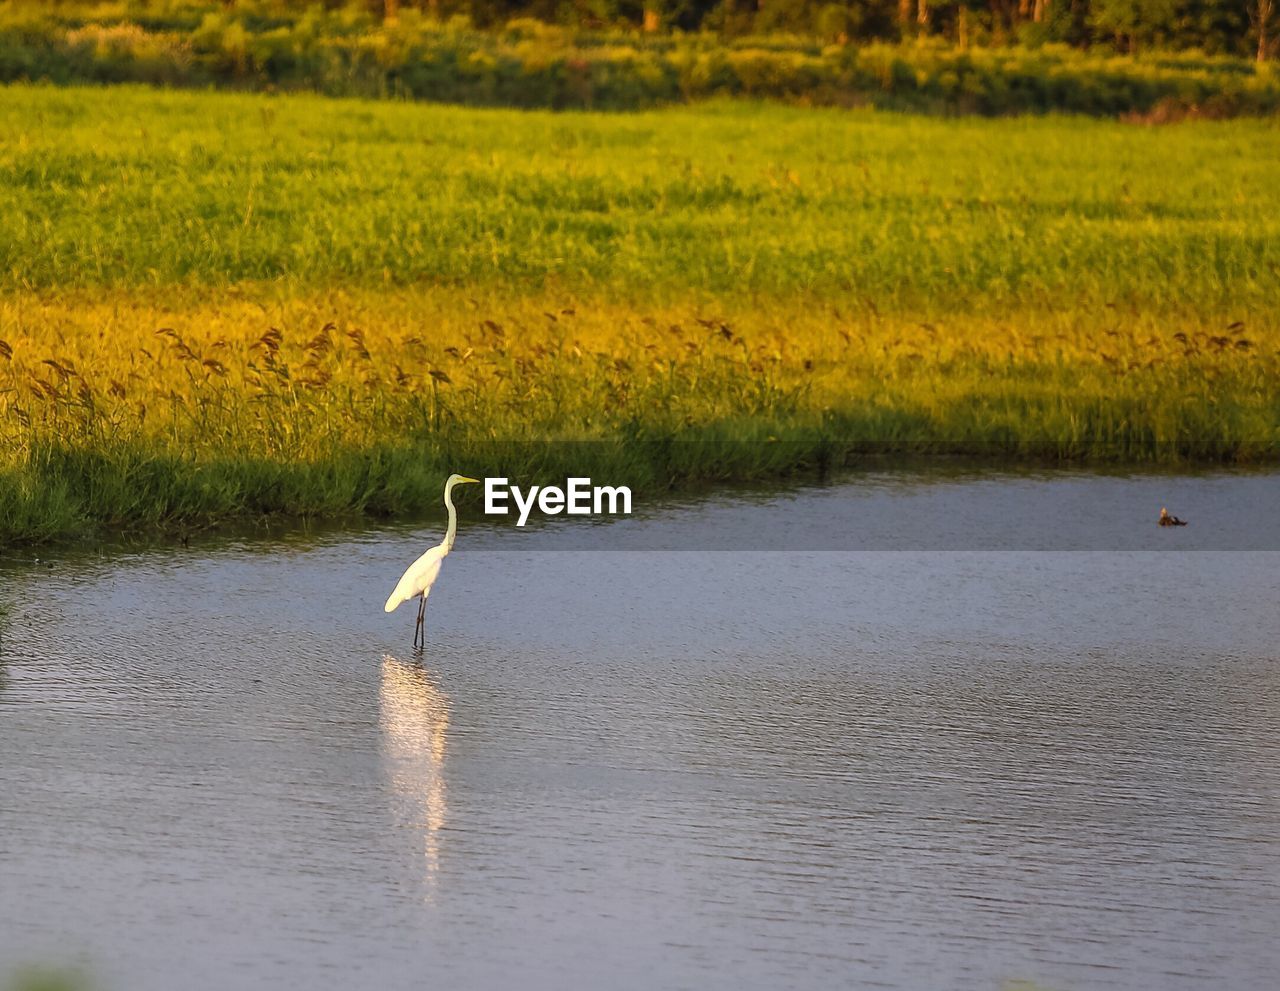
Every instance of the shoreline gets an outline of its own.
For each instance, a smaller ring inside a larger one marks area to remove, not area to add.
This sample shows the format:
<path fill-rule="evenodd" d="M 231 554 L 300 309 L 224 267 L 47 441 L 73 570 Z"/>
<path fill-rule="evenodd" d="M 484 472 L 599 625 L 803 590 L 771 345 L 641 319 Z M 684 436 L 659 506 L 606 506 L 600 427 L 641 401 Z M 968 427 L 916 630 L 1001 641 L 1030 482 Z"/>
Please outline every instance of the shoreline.
<path fill-rule="evenodd" d="M 937 451 L 927 454 L 907 452 L 868 453 L 865 445 L 851 445 L 841 453 L 839 444 L 818 442 L 806 448 L 791 443 L 795 459 L 764 470 L 744 470 L 741 474 L 687 475 L 658 480 L 653 473 L 658 466 L 649 461 L 642 468 L 649 475 L 617 475 L 641 497 L 662 502 L 823 485 L 853 478 L 862 473 L 916 475 L 1082 474 L 1103 476 L 1179 476 L 1209 474 L 1273 474 L 1280 465 L 1280 452 L 1265 460 L 1231 461 L 1055 459 L 1047 456 L 994 457 L 990 454 Z M 455 463 L 434 459 L 435 471 L 423 473 L 421 489 L 402 494 L 407 503 L 393 513 L 354 506 L 336 506 L 311 512 L 281 507 L 248 509 L 247 504 L 215 511 L 194 511 L 183 517 L 137 519 L 95 517 L 92 508 L 81 505 L 82 514 L 72 515 L 64 504 L 60 518 L 33 519 L 27 532 L 16 531 L 9 516 L 0 527 L 0 557 L 11 557 L 30 547 L 69 548 L 78 543 L 97 542 L 110 546 L 141 546 L 170 545 L 209 533 L 231 538 L 267 529 L 281 536 L 312 530 L 360 531 L 369 527 L 412 525 L 444 518 L 439 503 L 440 484 L 453 463 L 487 474 L 464 457 Z M 522 477 L 554 482 L 566 476 L 536 468 Z M 592 474 L 591 462 L 575 461 L 575 465 L 586 464 L 585 473 Z M 594 470 L 610 470 L 608 462 L 600 462 Z M 4 495 L 4 477 L 0 475 L 0 496 Z"/>

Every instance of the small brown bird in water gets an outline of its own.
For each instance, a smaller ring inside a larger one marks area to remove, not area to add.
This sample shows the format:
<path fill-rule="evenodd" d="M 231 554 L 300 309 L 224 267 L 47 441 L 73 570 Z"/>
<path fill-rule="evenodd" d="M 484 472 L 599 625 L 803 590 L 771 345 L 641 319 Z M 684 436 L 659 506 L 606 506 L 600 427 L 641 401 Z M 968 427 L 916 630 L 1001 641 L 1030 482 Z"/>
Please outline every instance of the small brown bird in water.
<path fill-rule="evenodd" d="M 1188 523 L 1175 516 L 1171 516 L 1166 509 L 1162 507 L 1159 519 L 1159 526 L 1186 526 Z"/>

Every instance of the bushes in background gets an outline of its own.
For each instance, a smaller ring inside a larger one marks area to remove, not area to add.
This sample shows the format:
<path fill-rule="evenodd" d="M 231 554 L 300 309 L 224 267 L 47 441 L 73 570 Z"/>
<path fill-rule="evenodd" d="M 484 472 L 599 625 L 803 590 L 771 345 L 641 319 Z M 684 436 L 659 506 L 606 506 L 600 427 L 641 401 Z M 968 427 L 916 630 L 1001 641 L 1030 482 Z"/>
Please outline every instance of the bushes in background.
<path fill-rule="evenodd" d="M 213 8 L 198 16 L 65 18 L 23 7 L 0 7 L 0 81 L 46 80 L 57 84 L 135 82 L 166 86 L 309 90 L 332 95 L 389 96 L 476 105 L 625 110 L 725 96 L 830 105 L 868 104 L 897 109 L 996 115 L 1055 111 L 1107 116 L 1135 114 L 1166 118 L 1191 112 L 1217 116 L 1274 113 L 1280 106 L 1280 78 L 1270 67 L 1224 56 L 1159 54 L 1121 58 L 1054 46 L 960 50 L 934 42 L 909 45 L 830 46 L 787 35 L 726 39 L 708 34 L 647 36 L 623 33 L 572 31 L 529 20 L 513 21 L 500 31 L 480 32 L 459 21 L 440 23 L 408 10 L 392 24 L 355 10 L 314 8 L 272 18 Z"/>

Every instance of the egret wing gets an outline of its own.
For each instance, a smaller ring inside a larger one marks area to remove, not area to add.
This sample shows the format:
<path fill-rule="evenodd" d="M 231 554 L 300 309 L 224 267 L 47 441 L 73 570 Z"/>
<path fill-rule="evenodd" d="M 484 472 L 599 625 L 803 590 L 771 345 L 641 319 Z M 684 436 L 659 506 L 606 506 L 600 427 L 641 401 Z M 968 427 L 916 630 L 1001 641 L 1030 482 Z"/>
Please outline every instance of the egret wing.
<path fill-rule="evenodd" d="M 426 594 L 438 576 L 443 559 L 447 552 L 442 543 L 431 548 L 410 565 L 395 587 L 384 607 L 385 612 L 391 612 L 404 602 L 417 596 Z"/>

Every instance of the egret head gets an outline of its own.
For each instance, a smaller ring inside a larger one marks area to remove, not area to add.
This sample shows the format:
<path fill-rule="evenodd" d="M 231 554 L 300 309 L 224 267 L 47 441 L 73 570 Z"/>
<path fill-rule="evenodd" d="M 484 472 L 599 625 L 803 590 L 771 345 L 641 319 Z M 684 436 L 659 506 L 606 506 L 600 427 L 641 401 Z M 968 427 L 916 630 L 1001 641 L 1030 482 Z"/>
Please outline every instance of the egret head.
<path fill-rule="evenodd" d="M 445 488 L 449 489 L 458 484 L 479 484 L 480 480 L 455 473 L 448 478 Z"/>

